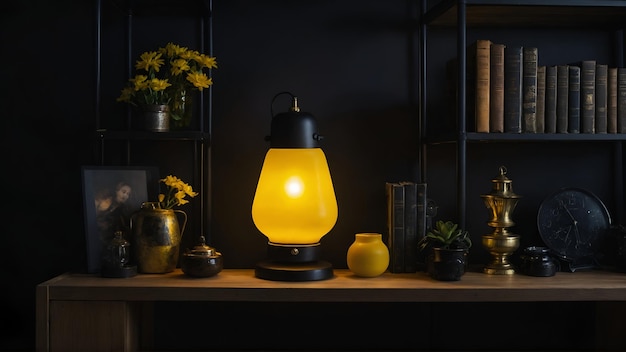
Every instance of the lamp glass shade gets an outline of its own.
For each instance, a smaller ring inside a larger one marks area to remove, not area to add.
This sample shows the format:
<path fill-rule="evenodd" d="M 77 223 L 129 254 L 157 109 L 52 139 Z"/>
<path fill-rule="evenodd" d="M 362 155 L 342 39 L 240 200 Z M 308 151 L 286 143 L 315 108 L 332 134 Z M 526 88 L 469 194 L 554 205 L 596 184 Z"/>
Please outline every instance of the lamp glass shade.
<path fill-rule="evenodd" d="M 321 148 L 270 148 L 266 154 L 260 175 L 252 206 L 252 216 L 255 226 L 268 238 L 271 243 L 282 244 L 315 244 L 334 227 L 338 214 L 338 209 L 331 177 L 326 158 Z"/>

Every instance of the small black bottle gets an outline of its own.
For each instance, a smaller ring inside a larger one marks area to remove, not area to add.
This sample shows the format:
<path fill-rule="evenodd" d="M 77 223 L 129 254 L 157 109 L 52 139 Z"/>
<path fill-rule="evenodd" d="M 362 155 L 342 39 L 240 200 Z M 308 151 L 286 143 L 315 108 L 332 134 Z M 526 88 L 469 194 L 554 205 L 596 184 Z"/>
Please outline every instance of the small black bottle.
<path fill-rule="evenodd" d="M 130 265 L 130 244 L 124 237 L 122 231 L 116 231 L 110 242 L 105 245 L 102 254 L 102 263 L 101 274 L 103 277 L 122 278 L 135 276 L 137 272 L 136 266 Z"/>

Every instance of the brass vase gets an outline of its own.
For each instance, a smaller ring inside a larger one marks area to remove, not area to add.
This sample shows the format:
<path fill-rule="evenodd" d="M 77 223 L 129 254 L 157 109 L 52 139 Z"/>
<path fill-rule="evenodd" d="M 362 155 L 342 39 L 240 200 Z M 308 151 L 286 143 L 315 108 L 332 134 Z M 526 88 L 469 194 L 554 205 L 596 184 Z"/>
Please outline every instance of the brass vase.
<path fill-rule="evenodd" d="M 181 239 L 184 231 L 187 220 L 187 215 L 183 210 L 161 209 L 158 202 L 144 202 L 139 210 L 131 216 L 131 229 L 133 236 L 135 253 L 138 272 L 143 273 L 167 273 L 172 271 L 177 267 L 179 256 Z M 179 216 L 183 219 L 182 226 L 179 226 Z"/>

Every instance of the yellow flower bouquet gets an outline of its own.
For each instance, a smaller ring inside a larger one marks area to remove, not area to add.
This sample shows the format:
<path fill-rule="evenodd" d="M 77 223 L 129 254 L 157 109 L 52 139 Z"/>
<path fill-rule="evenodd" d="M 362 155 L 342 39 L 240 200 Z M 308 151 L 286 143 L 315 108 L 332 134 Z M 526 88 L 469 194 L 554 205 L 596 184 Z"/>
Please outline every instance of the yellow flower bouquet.
<path fill-rule="evenodd" d="M 199 194 L 193 191 L 192 187 L 177 177 L 172 175 L 167 176 L 159 181 L 166 185 L 166 192 L 158 194 L 158 199 L 161 209 L 171 209 L 175 206 L 184 205 L 190 201 L 185 198 L 188 196 L 193 198 Z"/>
<path fill-rule="evenodd" d="M 189 94 L 193 89 L 201 91 L 213 84 L 212 78 L 207 75 L 207 71 L 217 67 L 216 58 L 185 47 L 174 44 L 170 42 L 164 47 L 159 48 L 155 51 L 150 51 L 142 53 L 139 60 L 135 63 L 135 68 L 138 72 L 134 77 L 130 78 L 127 85 L 122 89 L 121 94 L 117 99 L 118 102 L 125 102 L 134 106 L 149 105 L 170 105 L 171 117 L 175 122 L 183 119 L 184 110 L 191 110 L 185 106 L 185 97 L 189 98 Z"/>

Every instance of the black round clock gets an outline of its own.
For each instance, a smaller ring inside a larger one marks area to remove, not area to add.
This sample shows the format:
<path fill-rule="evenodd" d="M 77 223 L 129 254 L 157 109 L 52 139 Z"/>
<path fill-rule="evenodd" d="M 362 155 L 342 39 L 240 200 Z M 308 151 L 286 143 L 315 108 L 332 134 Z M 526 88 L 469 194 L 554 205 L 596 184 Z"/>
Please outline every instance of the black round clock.
<path fill-rule="evenodd" d="M 610 229 L 611 219 L 608 211 L 603 202 L 596 196 L 587 190 L 576 188 L 563 188 L 547 197 L 541 204 L 538 212 L 537 221 L 539 233 L 546 245 L 563 260 L 576 261 L 582 258 L 593 258 L 598 251 L 600 242 Z"/>

